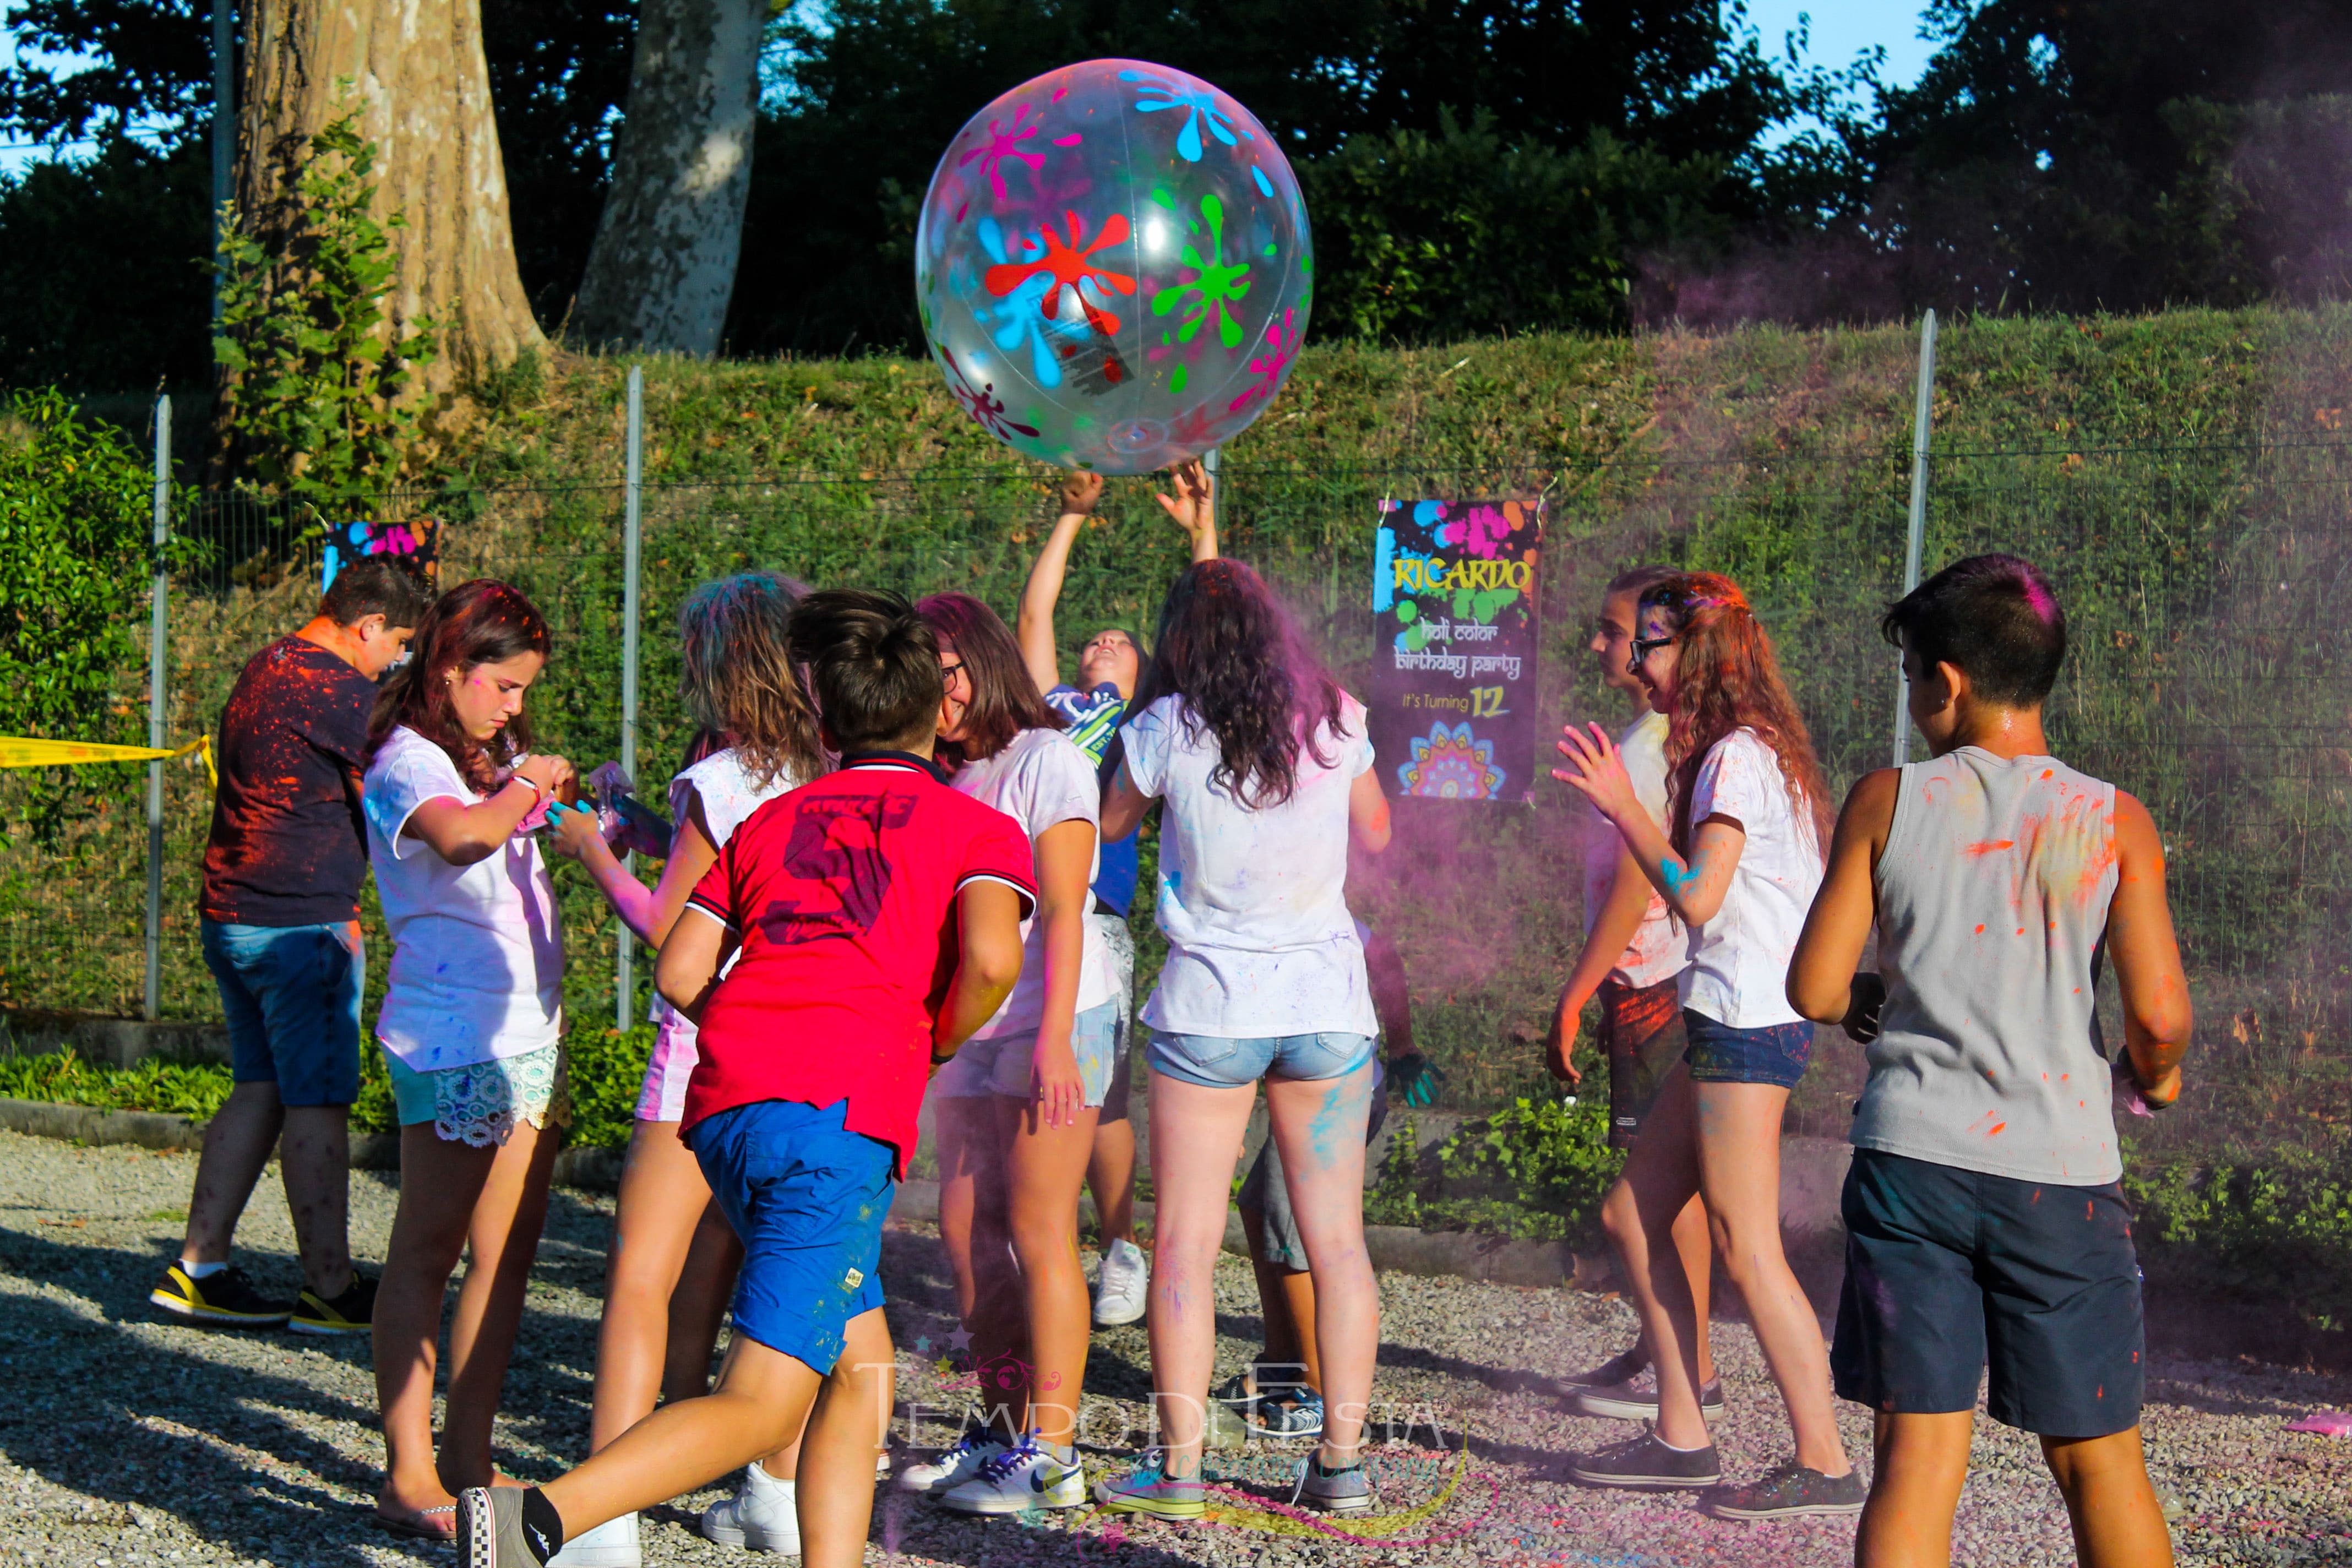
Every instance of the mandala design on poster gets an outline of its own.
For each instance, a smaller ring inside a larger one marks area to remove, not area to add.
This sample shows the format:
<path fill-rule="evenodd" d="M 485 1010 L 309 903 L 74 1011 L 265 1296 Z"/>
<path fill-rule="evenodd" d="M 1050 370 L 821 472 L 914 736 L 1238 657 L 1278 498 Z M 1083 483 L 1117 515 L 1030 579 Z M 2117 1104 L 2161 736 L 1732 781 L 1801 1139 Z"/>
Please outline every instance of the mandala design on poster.
<path fill-rule="evenodd" d="M 1414 737 L 1410 743 L 1412 759 L 1398 767 L 1401 793 L 1409 795 L 1452 800 L 1480 800 L 1499 797 L 1505 780 L 1504 771 L 1494 764 L 1492 742 L 1475 739 L 1467 722 L 1450 726 L 1442 721 L 1433 723 L 1426 737 Z"/>

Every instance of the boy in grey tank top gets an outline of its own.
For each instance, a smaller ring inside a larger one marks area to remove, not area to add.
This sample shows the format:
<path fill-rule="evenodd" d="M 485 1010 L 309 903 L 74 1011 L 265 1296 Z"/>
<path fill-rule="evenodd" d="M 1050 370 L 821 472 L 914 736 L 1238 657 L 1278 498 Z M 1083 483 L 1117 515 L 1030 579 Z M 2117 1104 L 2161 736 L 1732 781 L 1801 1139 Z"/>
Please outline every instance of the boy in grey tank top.
<path fill-rule="evenodd" d="M 1853 1130 L 1856 1152 L 1843 1197 L 1849 1253 L 1831 1364 L 1838 1394 L 1875 1411 L 1877 1463 L 1857 1542 L 1857 1563 L 1945 1560 L 1969 1453 L 1979 1375 L 1990 1365 L 1989 1413 L 2040 1436 L 2085 1565 L 2169 1563 L 2171 1545 L 2140 1449 L 2143 1316 L 2111 1106 L 2115 1081 L 2127 1075 L 2150 1105 L 2177 1099 L 2191 1015 L 2165 893 L 2161 841 L 2140 802 L 2050 757 L 2040 714 L 2065 653 L 2065 618 L 2039 571 L 2020 557 L 1974 556 L 1939 573 L 1887 611 L 1882 629 L 1902 649 L 1910 710 L 1932 760 L 1866 774 L 1849 796 L 1788 981 L 1792 1005 L 1867 1044 L 1870 1072 Z M 2093 1011 L 2101 962 L 2114 964 L 2123 1003 L 2126 1054 L 2110 1068 Z M 1853 973 L 1874 923 L 1880 973 Z"/>

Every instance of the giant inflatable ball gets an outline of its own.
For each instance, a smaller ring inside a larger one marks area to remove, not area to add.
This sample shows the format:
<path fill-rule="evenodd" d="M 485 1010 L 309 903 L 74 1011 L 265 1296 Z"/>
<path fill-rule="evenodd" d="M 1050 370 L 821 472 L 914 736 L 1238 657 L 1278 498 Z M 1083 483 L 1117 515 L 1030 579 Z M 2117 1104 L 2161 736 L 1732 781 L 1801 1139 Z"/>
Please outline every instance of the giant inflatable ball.
<path fill-rule="evenodd" d="M 1229 441 L 1266 411 L 1289 375 L 1307 327 L 1313 263 L 1307 220 L 1290 165 L 1268 132 L 1240 104 L 1205 81 L 1162 66 L 1109 58 L 1064 67 L 1004 94 L 971 118 L 943 154 L 923 201 L 917 238 L 917 293 L 927 340 L 954 396 L 975 422 L 1021 453 L 1066 467 L 1125 476 L 1160 470 Z"/>

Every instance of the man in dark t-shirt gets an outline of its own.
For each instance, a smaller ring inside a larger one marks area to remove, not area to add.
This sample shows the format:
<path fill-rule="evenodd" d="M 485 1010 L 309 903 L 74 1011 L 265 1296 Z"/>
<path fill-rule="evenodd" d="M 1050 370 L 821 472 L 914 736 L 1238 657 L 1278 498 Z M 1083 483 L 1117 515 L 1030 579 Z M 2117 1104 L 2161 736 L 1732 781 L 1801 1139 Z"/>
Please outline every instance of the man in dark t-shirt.
<path fill-rule="evenodd" d="M 163 1310 L 218 1327 L 291 1327 L 316 1333 L 365 1333 L 371 1325 L 373 1282 L 353 1275 L 347 1248 L 348 1113 L 359 1083 L 359 1014 L 363 972 L 358 900 L 367 865 L 359 797 L 376 679 L 401 658 L 425 606 L 422 590 L 404 571 L 383 560 L 362 560 L 338 572 L 310 624 L 257 653 L 243 670 L 223 712 L 217 748 L 219 773 L 199 905 L 202 950 L 220 990 L 229 1031 L 235 1089 L 206 1130 L 182 1254 L 149 1299 Z M 270 1300 L 226 1262 L 236 1223 L 282 1131 L 281 1171 L 306 1283 L 295 1304 Z"/>

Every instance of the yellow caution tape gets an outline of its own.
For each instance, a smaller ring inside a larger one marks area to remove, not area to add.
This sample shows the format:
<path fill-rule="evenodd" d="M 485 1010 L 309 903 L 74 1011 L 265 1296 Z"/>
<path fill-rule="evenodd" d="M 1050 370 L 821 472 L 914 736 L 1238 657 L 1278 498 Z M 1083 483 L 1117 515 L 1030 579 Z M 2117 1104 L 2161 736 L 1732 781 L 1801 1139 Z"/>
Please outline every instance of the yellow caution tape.
<path fill-rule="evenodd" d="M 207 735 L 173 750 L 15 737 L 0 737 L 0 768 L 46 767 L 85 763 L 171 760 L 200 753 L 212 785 L 217 788 L 217 773 L 210 739 Z"/>

